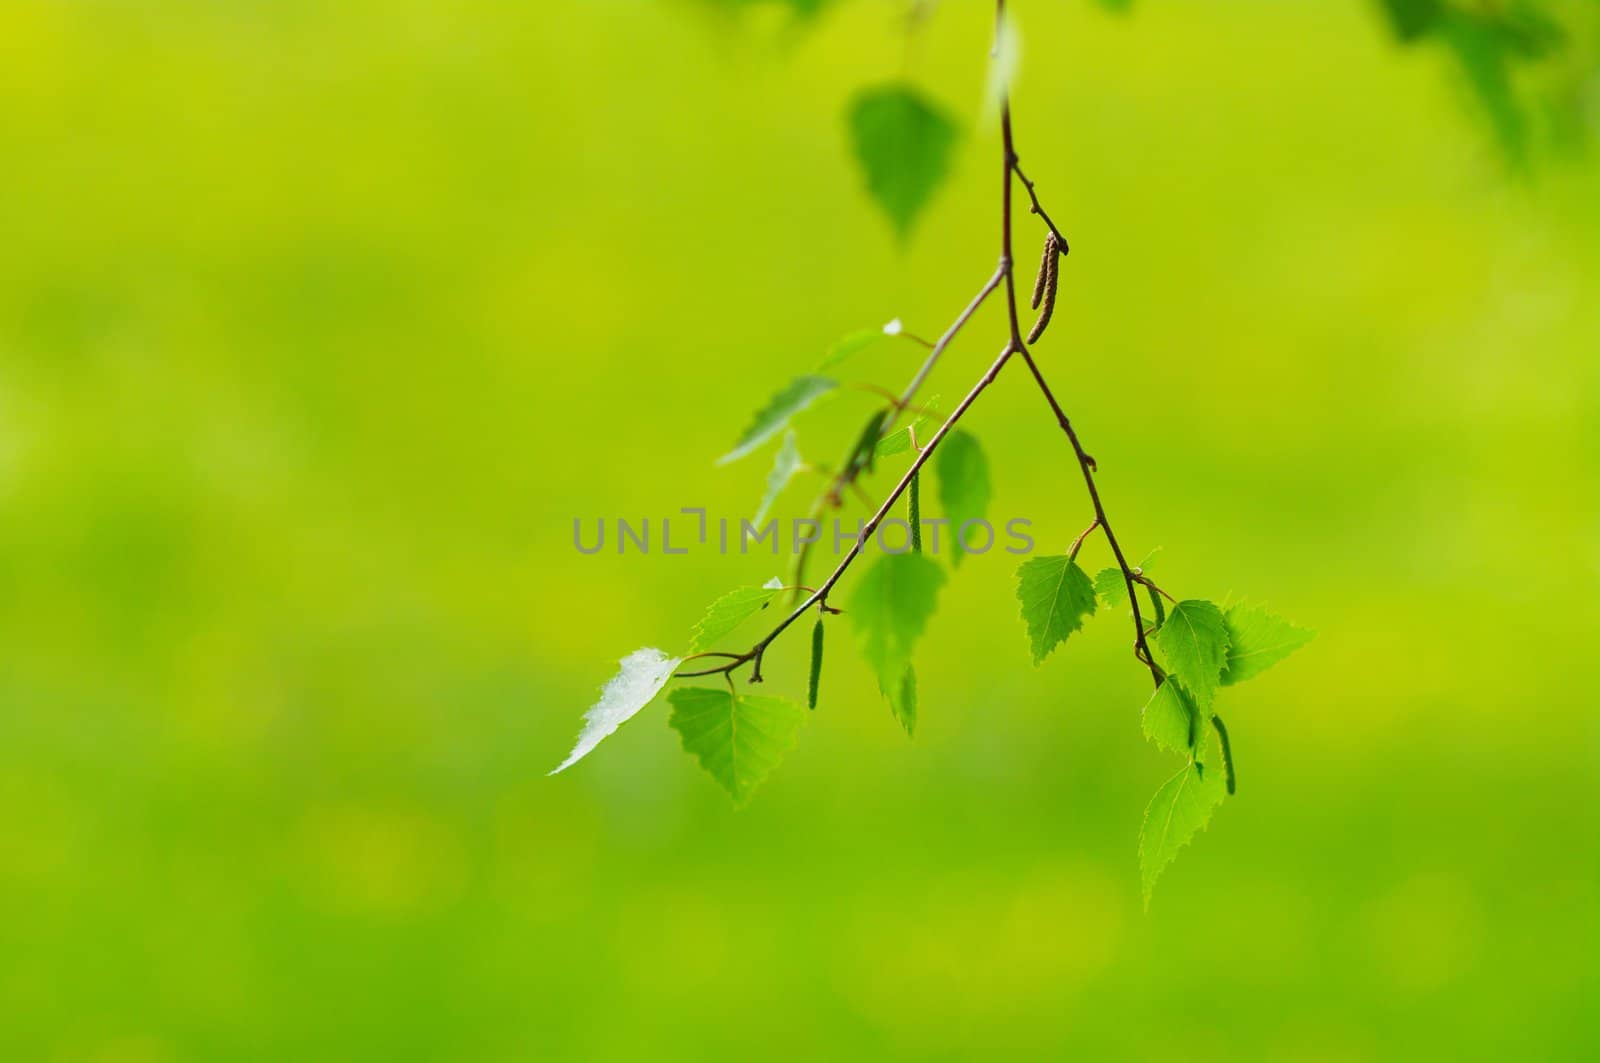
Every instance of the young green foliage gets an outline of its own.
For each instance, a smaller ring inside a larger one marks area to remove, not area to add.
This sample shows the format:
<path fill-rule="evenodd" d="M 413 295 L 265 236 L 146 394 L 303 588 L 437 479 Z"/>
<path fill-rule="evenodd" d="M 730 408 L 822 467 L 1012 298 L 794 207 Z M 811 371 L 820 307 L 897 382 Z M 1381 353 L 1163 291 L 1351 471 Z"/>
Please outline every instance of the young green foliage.
<path fill-rule="evenodd" d="M 897 318 L 880 329 L 850 333 L 831 346 L 814 373 L 794 378 L 762 407 L 719 465 L 739 459 L 783 432 L 755 519 L 761 525 L 802 464 L 789 421 L 840 384 L 824 374 L 884 336 L 904 335 L 931 350 L 903 392 L 870 387 L 889 400 L 874 410 L 811 513 L 844 507 L 847 487 L 870 500 L 860 481 L 878 458 L 905 453 L 918 443 L 924 452 L 876 511 L 871 524 L 877 528 L 903 493 L 913 531 L 910 553 L 884 555 L 854 577 L 848 612 L 863 654 L 900 725 L 913 734 L 918 719 L 918 683 L 911 655 L 938 603 L 946 570 L 921 552 L 920 464 L 930 462 L 940 502 L 951 527 L 953 566 L 967 553 L 960 527 L 985 518 L 993 491 L 984 450 L 955 424 L 1016 353 L 1021 355 L 1067 436 L 1088 486 L 1095 519 L 1065 556 L 1031 558 L 1018 569 L 1017 596 L 1037 666 L 1103 605 L 1132 606 L 1134 653 L 1158 685 L 1142 712 L 1142 730 L 1158 747 L 1185 756 L 1185 766 L 1159 789 L 1146 810 L 1139 842 L 1145 904 L 1164 869 L 1201 828 L 1235 783 L 1227 729 L 1211 708 L 1218 688 L 1251 678 L 1304 645 L 1312 635 L 1256 607 L 1240 605 L 1225 611 L 1200 599 L 1178 602 L 1167 616 L 1165 597 L 1143 574 L 1155 552 L 1129 571 L 1108 567 L 1092 579 L 1077 563 L 1078 549 L 1098 530 L 1119 562 L 1124 556 L 1093 478 L 1096 470 L 1028 349 L 1048 322 L 1067 244 L 1017 160 L 1009 114 L 1009 87 L 1017 68 L 1017 38 L 1002 1 L 985 104 L 1003 113 L 1000 143 L 1005 171 L 999 268 L 935 345 L 905 332 Z M 690 653 L 698 657 L 682 677 L 721 675 L 728 686 L 680 689 L 671 695 L 670 725 L 705 769 L 742 805 L 794 745 L 807 711 L 789 700 L 738 693 L 735 670 L 748 667 L 750 682 L 760 683 L 764 655 L 774 641 L 816 607 L 805 706 L 815 709 L 819 693 L 828 597 L 861 553 L 853 549 L 816 588 L 795 586 L 796 601 L 745 653 L 707 652 L 786 590 L 778 581 L 734 591 L 713 602 L 693 632 Z M 905 83 L 862 91 L 851 104 L 848 125 L 870 194 L 904 242 L 946 173 L 957 130 L 933 103 Z M 1009 344 L 948 418 L 936 412 L 937 398 L 918 406 L 917 393 L 947 345 L 987 298 L 1001 291 L 1008 304 Z M 590 712 L 576 746 L 556 772 L 572 764 L 653 699 L 685 660 L 647 648 L 627 657 Z M 1032 304 L 1041 314 L 1026 340 L 1020 330 L 1012 249 L 1012 200 L 1024 193 L 1045 227 L 1045 253 Z M 814 10 L 825 0 L 785 0 L 796 11 Z M 1485 54 L 1490 81 L 1499 76 L 1500 55 Z M 804 584 L 802 552 L 793 582 Z M 1212 765 L 1212 749 L 1222 749 L 1220 771 Z"/>
<path fill-rule="evenodd" d="M 759 508 L 753 522 L 759 526 L 764 521 L 772 506 L 790 481 L 803 465 L 801 456 L 797 448 L 795 432 L 791 429 L 785 433 L 783 442 L 775 457 L 773 466 L 767 477 L 766 488 Z"/>
<path fill-rule="evenodd" d="M 1229 646 L 1228 634 L 1220 608 L 1209 601 L 1186 600 L 1176 605 L 1156 637 L 1156 643 L 1168 667 L 1202 710 L 1208 709 L 1216 691 Z"/>
<path fill-rule="evenodd" d="M 950 153 L 956 139 L 956 127 L 937 106 L 908 84 L 894 83 L 866 90 L 856 96 L 847 115 L 855 153 L 864 172 L 870 194 L 888 217 L 902 242 L 908 237 L 916 219 L 946 175 Z"/>
<path fill-rule="evenodd" d="M 806 713 L 797 705 L 784 699 L 735 693 L 727 688 L 683 687 L 668 695 L 672 710 L 669 725 L 679 732 L 685 750 L 697 757 L 704 769 L 741 805 L 747 802 L 754 790 L 793 747 Z"/>
<path fill-rule="evenodd" d="M 890 413 L 889 409 L 880 409 L 871 414 L 852 450 L 847 466 L 858 471 L 871 472 L 874 468 L 877 455 L 877 447 L 882 437 L 882 430 Z"/>
<path fill-rule="evenodd" d="M 1186 755 L 1194 759 L 1202 759 L 1207 729 L 1206 719 L 1180 684 L 1169 678 L 1161 683 L 1142 712 L 1143 734 L 1161 749 Z"/>
<path fill-rule="evenodd" d="M 907 553 L 882 556 L 860 579 L 847 611 L 855 628 L 861 651 L 878 678 L 879 686 L 909 734 L 915 726 L 915 680 L 907 678 L 914 643 L 920 637 L 936 607 L 939 592 L 946 578 L 939 564 L 922 554 Z"/>
<path fill-rule="evenodd" d="M 1147 808 L 1144 818 L 1139 843 L 1145 906 L 1149 905 L 1155 883 L 1183 846 L 1208 823 L 1214 809 L 1227 796 L 1223 772 L 1205 769 L 1199 762 L 1185 765 L 1157 791 Z"/>
<path fill-rule="evenodd" d="M 751 423 L 730 451 L 717 460 L 718 465 L 728 464 L 748 454 L 783 429 L 794 415 L 802 411 L 818 398 L 836 388 L 837 382 L 829 378 L 813 375 L 804 375 L 795 378 L 774 396 L 755 415 Z"/>
<path fill-rule="evenodd" d="M 860 330 L 850 333 L 836 341 L 828 350 L 814 372 L 819 374 L 827 372 L 888 335 L 883 328 Z"/>
<path fill-rule="evenodd" d="M 1096 594 L 1102 604 L 1108 606 L 1119 605 L 1127 601 L 1127 588 L 1121 568 L 1107 568 L 1098 572 L 1094 578 L 1094 583 Z M 1134 569 L 1135 574 L 1147 573 L 1154 559 L 1161 552 L 1161 547 L 1155 547 Z"/>
<path fill-rule="evenodd" d="M 1115 606 L 1127 601 L 1127 588 L 1123 573 L 1120 568 L 1105 568 L 1096 574 L 1093 581 L 1094 592 L 1101 603 L 1107 606 Z"/>
<path fill-rule="evenodd" d="M 936 453 L 935 465 L 938 476 L 940 500 L 949 524 L 951 535 L 951 563 L 958 566 L 967 552 L 961 533 L 962 526 L 970 522 L 981 522 L 986 516 L 991 490 L 987 461 L 977 440 L 969 433 L 957 430 L 946 435 Z"/>
<path fill-rule="evenodd" d="M 880 458 L 892 456 L 909 451 L 913 433 L 923 432 L 928 425 L 940 423 L 945 416 L 937 410 L 940 396 L 935 396 L 905 424 L 889 432 L 883 434 L 876 445 L 876 456 Z"/>
<path fill-rule="evenodd" d="M 1309 642 L 1314 636 L 1314 632 L 1300 628 L 1258 607 L 1240 603 L 1230 607 L 1223 616 L 1230 644 L 1221 680 L 1222 685 L 1232 685 L 1254 677 L 1285 658 Z"/>
<path fill-rule="evenodd" d="M 1018 583 L 1016 594 L 1029 635 L 1034 662 L 1039 665 L 1054 648 L 1082 626 L 1083 621 L 1094 613 L 1096 606 L 1095 588 L 1084 571 L 1066 555 L 1033 558 L 1023 563 L 1017 570 Z"/>
<path fill-rule="evenodd" d="M 782 590 L 781 585 L 739 588 L 717 599 L 693 629 L 690 648 L 690 653 L 699 653 L 715 648 L 719 641 L 747 620 L 763 610 Z"/>
<path fill-rule="evenodd" d="M 885 692 L 895 716 L 909 735 L 914 735 L 918 714 L 918 693 L 917 682 L 914 666 L 908 663 L 898 682 Z"/>

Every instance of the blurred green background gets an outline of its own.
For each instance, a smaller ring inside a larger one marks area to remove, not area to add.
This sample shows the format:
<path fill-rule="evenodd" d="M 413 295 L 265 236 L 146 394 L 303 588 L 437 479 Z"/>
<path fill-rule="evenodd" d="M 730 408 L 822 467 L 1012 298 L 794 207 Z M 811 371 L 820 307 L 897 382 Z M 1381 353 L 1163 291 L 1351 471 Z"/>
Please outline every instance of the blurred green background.
<path fill-rule="evenodd" d="M 771 782 L 737 814 L 652 706 L 570 773 L 547 780 L 619 656 L 643 644 L 677 649 L 711 597 L 775 573 L 771 557 L 577 555 L 573 518 L 751 512 L 768 459 L 712 468 L 759 402 L 842 333 L 898 316 L 924 334 L 939 331 L 993 267 L 997 131 L 979 119 L 989 5 L 947 2 L 909 39 L 891 3 L 838 4 L 804 27 L 767 5 L 732 15 L 692 2 L 6 2 L 0 20 L 0 1053 L 14 1060 L 361 1059 L 1577 1059 L 1595 1048 L 1600 939 L 1600 799 L 1596 793 L 1596 356 L 1600 351 L 1600 165 L 1590 143 L 1511 160 L 1448 51 L 1401 45 L 1374 4 L 1235 0 L 1140 5 L 1121 17 L 1087 2 L 1016 0 L 1025 46 L 1016 104 L 1020 152 L 1074 246 L 1042 361 L 1095 457 L 1117 529 L 1135 556 L 1162 544 L 1162 583 L 1182 596 L 1253 598 L 1321 632 L 1309 649 L 1225 697 L 1242 784 L 1141 910 L 1135 842 L 1145 801 L 1176 765 L 1141 739 L 1136 714 L 1147 693 L 1120 618 L 1102 618 L 1035 670 L 1012 596 L 1013 559 L 997 551 L 961 567 L 919 652 L 923 724 L 908 742 L 842 637 L 832 641 L 824 702 Z M 946 104 L 965 129 L 953 176 L 903 251 L 864 195 L 839 114 L 858 87 L 904 75 Z M 1042 546 L 1057 549 L 1089 520 L 1071 455 L 1016 365 L 970 417 L 996 469 L 995 513 L 1031 517 Z M 956 396 L 999 349 L 1004 325 L 990 307 L 953 348 L 928 390 Z M 854 394 L 804 423 L 802 451 L 836 460 L 871 399 Z M 885 343 L 853 365 L 860 378 L 898 387 L 918 355 Z M 769 692 L 802 692 L 804 632 L 769 655 Z"/>

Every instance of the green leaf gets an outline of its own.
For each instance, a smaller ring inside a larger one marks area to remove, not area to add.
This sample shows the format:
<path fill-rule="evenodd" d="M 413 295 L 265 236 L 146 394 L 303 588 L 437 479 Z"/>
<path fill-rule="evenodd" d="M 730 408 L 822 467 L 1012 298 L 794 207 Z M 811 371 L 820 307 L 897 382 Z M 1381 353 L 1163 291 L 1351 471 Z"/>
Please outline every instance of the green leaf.
<path fill-rule="evenodd" d="M 1385 10 L 1396 38 L 1403 43 L 1411 43 L 1433 31 L 1444 13 L 1442 0 L 1378 0 Z"/>
<path fill-rule="evenodd" d="M 1209 709 L 1227 656 L 1230 641 L 1221 611 L 1214 603 L 1198 600 L 1184 600 L 1174 607 L 1156 637 L 1157 646 L 1171 671 L 1178 679 L 1202 711 Z"/>
<path fill-rule="evenodd" d="M 904 426 L 882 436 L 876 447 L 876 457 L 880 458 L 892 456 L 905 452 L 910 449 L 910 435 L 907 427 Z"/>
<path fill-rule="evenodd" d="M 1094 579 L 1095 591 L 1101 602 L 1107 606 L 1117 606 L 1127 601 L 1127 588 L 1120 568 L 1106 568 L 1097 573 Z M 1156 547 L 1148 553 L 1141 562 L 1133 567 L 1135 574 L 1147 574 L 1155 558 L 1161 551 L 1162 547 Z"/>
<path fill-rule="evenodd" d="M 823 660 L 824 636 L 824 621 L 819 615 L 813 630 L 808 686 L 808 708 L 815 710 L 818 700 L 820 678 Z"/>
<path fill-rule="evenodd" d="M 884 691 L 889 700 L 892 711 L 910 737 L 914 734 L 917 718 L 918 701 L 916 676 L 913 666 L 908 663 L 898 683 Z"/>
<path fill-rule="evenodd" d="M 959 565 L 966 552 L 960 532 L 961 525 L 969 521 L 981 521 L 985 518 L 991 494 L 991 486 L 986 459 L 977 441 L 971 434 L 959 430 L 950 433 L 944 438 L 934 455 L 941 503 L 946 516 L 950 520 L 952 564 Z"/>
<path fill-rule="evenodd" d="M 830 370 L 879 340 L 885 338 L 886 334 L 882 328 L 860 330 L 848 334 L 837 341 L 830 347 L 817 367 L 816 372 L 820 373 Z"/>
<path fill-rule="evenodd" d="M 908 553 L 882 556 L 862 578 L 851 599 L 848 611 L 863 655 L 878 679 L 880 690 L 888 696 L 897 715 L 905 724 L 907 707 L 914 725 L 915 713 L 914 683 L 908 700 L 905 678 L 914 645 L 936 608 L 938 594 L 946 578 L 941 567 L 925 555 Z"/>
<path fill-rule="evenodd" d="M 739 588 L 717 599 L 694 628 L 689 653 L 697 653 L 714 648 L 717 643 L 741 624 L 765 608 L 781 592 L 781 587 L 764 586 Z"/>
<path fill-rule="evenodd" d="M 550 775 L 563 771 L 592 751 L 601 741 L 653 700 L 682 662 L 682 658 L 668 657 L 658 649 L 643 647 L 621 660 L 619 671 L 603 688 L 599 699 L 584 716 L 585 724 L 571 753 Z"/>
<path fill-rule="evenodd" d="M 1315 637 L 1315 632 L 1298 627 L 1260 607 L 1241 603 L 1230 607 L 1223 616 L 1229 638 L 1229 647 L 1221 681 L 1222 685 L 1232 685 L 1254 677 L 1305 645 Z"/>
<path fill-rule="evenodd" d="M 908 236 L 916 219 L 946 175 L 950 153 L 956 139 L 956 126 L 931 102 L 907 84 L 893 83 L 860 92 L 851 104 L 848 117 L 855 153 L 864 171 L 870 194 L 889 218 L 902 242 Z"/>
<path fill-rule="evenodd" d="M 869 473 L 873 470 L 877 453 L 877 446 L 882 437 L 882 430 L 891 410 L 886 408 L 874 411 L 854 444 L 845 465 L 847 469 L 863 470 Z"/>
<path fill-rule="evenodd" d="M 1223 772 L 1207 770 L 1197 764 L 1187 764 L 1158 790 L 1146 810 L 1139 843 L 1143 882 L 1144 904 L 1148 907 L 1155 883 L 1183 846 L 1208 823 L 1213 811 L 1227 794 Z"/>
<path fill-rule="evenodd" d="M 1107 606 L 1115 606 L 1127 601 L 1127 587 L 1121 568 L 1107 568 L 1098 572 L 1094 578 L 1094 591 L 1099 600 Z"/>
<path fill-rule="evenodd" d="M 1016 595 L 1022 607 L 1021 613 L 1028 630 L 1035 665 L 1040 664 L 1054 648 L 1082 626 L 1083 620 L 1093 614 L 1096 607 L 1094 587 L 1086 573 L 1073 561 L 1064 555 L 1031 558 L 1019 567 Z"/>
<path fill-rule="evenodd" d="M 786 433 L 768 476 L 762 501 L 753 522 L 757 527 L 762 524 L 772 506 L 793 477 L 804 465 L 795 441 L 796 437 L 792 429 Z"/>
<path fill-rule="evenodd" d="M 798 376 L 770 399 L 766 406 L 757 412 L 752 422 L 730 451 L 717 460 L 718 465 L 727 464 L 746 455 L 783 429 L 791 417 L 805 409 L 816 399 L 837 387 L 837 382 L 829 378 L 812 375 Z"/>
<path fill-rule="evenodd" d="M 930 437 L 929 433 L 923 432 L 924 427 L 931 423 L 942 423 L 945 416 L 936 409 L 940 396 L 935 396 L 906 424 L 888 433 L 883 434 L 877 443 L 876 452 L 877 457 L 893 456 L 911 449 L 911 435 L 913 431 L 923 433 L 921 441 L 924 446 Z"/>
<path fill-rule="evenodd" d="M 1206 722 L 1200 711 L 1179 683 L 1168 679 L 1161 684 L 1142 711 L 1143 733 L 1160 749 L 1193 757 L 1198 746 L 1203 754 L 1203 745 L 1206 733 Z"/>
<path fill-rule="evenodd" d="M 1490 20 L 1462 16 L 1448 19 L 1443 25 L 1446 40 L 1471 88 L 1475 93 L 1509 163 L 1518 167 L 1526 163 L 1530 134 L 1530 114 L 1518 92 L 1515 74 L 1512 67 L 1513 47 Z"/>
<path fill-rule="evenodd" d="M 698 758 L 702 766 L 742 805 L 794 745 L 806 712 L 786 699 L 739 694 L 720 688 L 689 687 L 676 689 L 669 696 L 672 712 L 669 723 L 680 735 L 684 749 Z"/>

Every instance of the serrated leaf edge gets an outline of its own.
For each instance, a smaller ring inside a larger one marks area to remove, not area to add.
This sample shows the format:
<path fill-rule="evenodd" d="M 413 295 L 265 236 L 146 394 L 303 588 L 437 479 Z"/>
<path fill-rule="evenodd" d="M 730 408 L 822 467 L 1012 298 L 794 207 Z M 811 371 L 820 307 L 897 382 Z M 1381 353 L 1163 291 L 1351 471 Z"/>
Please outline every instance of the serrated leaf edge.
<path fill-rule="evenodd" d="M 1190 837 L 1177 845 L 1153 871 L 1143 866 L 1144 850 L 1143 840 L 1150 825 L 1150 813 L 1164 790 L 1180 777 L 1194 770 L 1196 780 L 1203 781 L 1195 763 L 1191 761 L 1161 785 L 1147 806 L 1140 833 L 1141 867 L 1145 909 L 1148 909 L 1155 885 L 1168 866 L 1173 863 L 1181 850 L 1191 844 L 1196 836 L 1207 829 L 1220 800 L 1211 805 L 1205 818 Z M 1170 830 L 1172 817 L 1177 807 L 1176 796 L 1171 804 L 1165 829 Z M 1166 837 L 1164 833 L 1161 845 L 1164 849 Z"/>

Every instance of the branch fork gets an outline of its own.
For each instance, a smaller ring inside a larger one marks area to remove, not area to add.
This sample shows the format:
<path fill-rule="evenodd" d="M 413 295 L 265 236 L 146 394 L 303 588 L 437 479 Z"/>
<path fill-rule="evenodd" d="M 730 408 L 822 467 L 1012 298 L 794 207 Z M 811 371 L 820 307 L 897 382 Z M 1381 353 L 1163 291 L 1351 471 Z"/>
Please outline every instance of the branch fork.
<path fill-rule="evenodd" d="M 769 633 L 743 654 L 700 654 L 728 658 L 727 664 L 704 670 L 677 673 L 679 677 L 730 674 L 745 663 L 753 664 L 749 682 L 761 682 L 761 664 L 766 648 L 813 606 L 823 613 L 839 612 L 828 605 L 826 597 L 861 553 L 864 546 L 940 444 L 1015 355 L 1020 355 L 1075 454 L 1094 513 L 1093 523 L 1071 543 L 1070 554 L 1075 557 L 1089 534 L 1101 529 L 1121 571 L 1133 614 L 1135 658 L 1148 669 L 1157 688 L 1165 677 L 1150 651 L 1135 584 L 1148 587 L 1159 611 L 1158 588 L 1128 562 L 1108 518 L 1095 480 L 1098 464 L 1084 448 L 1069 419 L 1045 379 L 1029 347 L 1040 338 L 1052 318 L 1059 279 L 1059 259 L 1069 252 L 1068 242 L 1042 204 L 1034 182 L 1022 171 L 1014 143 L 1009 94 L 1001 97 L 1002 169 L 1000 252 L 997 268 L 938 340 L 900 396 L 889 395 L 889 406 L 878 414 L 810 511 L 813 520 L 827 507 L 840 508 L 844 490 L 855 488 L 859 473 L 870 464 L 872 449 L 908 407 L 950 343 L 993 292 L 1005 285 L 1010 337 L 997 356 L 923 447 L 911 435 L 915 458 L 884 501 L 877 507 L 852 546 L 824 582 L 805 596 Z M 1040 271 L 1034 283 L 1032 307 L 1041 313 L 1026 337 L 1020 324 L 1012 242 L 1012 196 L 1015 183 L 1020 181 L 1030 200 L 1030 213 L 1040 218 L 1046 228 Z M 807 551 L 804 547 L 797 562 L 795 584 L 802 584 Z M 996 39 L 1004 16 L 1005 0 L 996 0 Z"/>

